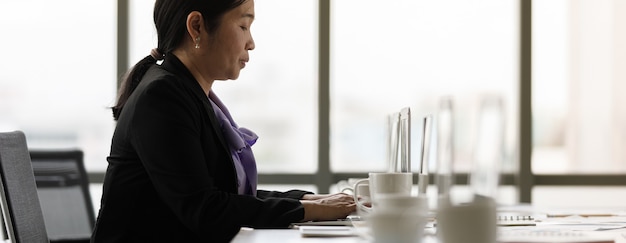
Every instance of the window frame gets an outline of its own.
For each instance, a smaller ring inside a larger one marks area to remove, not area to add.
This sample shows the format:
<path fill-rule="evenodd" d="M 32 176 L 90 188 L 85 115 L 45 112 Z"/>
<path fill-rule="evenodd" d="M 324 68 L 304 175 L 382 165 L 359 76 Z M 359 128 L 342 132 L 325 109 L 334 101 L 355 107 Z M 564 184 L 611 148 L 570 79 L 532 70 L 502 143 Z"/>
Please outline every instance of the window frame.
<path fill-rule="evenodd" d="M 514 185 L 517 189 L 517 202 L 522 203 L 532 203 L 532 186 L 621 186 L 626 185 L 626 174 L 578 174 L 574 175 L 560 174 L 533 174 L 531 166 L 532 144 L 532 108 L 531 104 L 532 44 L 532 0 L 519 0 L 520 13 L 519 30 L 520 57 L 519 72 L 519 81 L 518 140 L 519 152 L 517 156 L 518 166 L 518 172 L 502 174 L 501 185 Z M 330 168 L 330 67 L 330 29 L 331 17 L 330 0 L 319 0 L 319 18 L 318 42 L 319 48 L 318 69 L 318 170 L 313 173 L 259 173 L 259 184 L 311 184 L 317 187 L 319 193 L 329 193 L 332 185 L 341 180 L 358 177 L 367 177 L 367 173 L 340 173 L 332 172 Z M 124 0 L 117 0 L 117 77 L 122 77 L 128 68 L 129 42 L 129 2 Z M 104 179 L 104 172 L 88 172 L 90 183 L 102 183 Z M 468 181 L 468 173 L 458 173 L 454 178 L 456 183 L 466 185 Z M 434 184 L 434 178 L 430 177 L 430 185 Z M 116 80 L 119 88 L 120 79 Z M 413 181 L 417 181 L 416 174 Z"/>

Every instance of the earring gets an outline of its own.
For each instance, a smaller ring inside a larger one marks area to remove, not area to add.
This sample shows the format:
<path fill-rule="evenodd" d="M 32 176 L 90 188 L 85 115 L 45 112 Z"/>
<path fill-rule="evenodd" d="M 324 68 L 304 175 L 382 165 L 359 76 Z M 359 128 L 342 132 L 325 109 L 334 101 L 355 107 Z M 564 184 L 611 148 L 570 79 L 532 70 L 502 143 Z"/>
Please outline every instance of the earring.
<path fill-rule="evenodd" d="M 200 37 L 196 37 L 195 42 L 195 48 L 198 49 L 200 48 L 199 44 L 200 40 Z"/>

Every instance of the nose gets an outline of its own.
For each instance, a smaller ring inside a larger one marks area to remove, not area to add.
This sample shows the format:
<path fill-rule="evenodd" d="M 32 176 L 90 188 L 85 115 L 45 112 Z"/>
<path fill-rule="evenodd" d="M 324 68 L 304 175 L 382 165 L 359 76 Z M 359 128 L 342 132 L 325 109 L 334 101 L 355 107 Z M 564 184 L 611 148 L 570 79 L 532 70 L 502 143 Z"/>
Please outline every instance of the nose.
<path fill-rule="evenodd" d="M 249 50 L 254 50 L 255 48 L 255 43 L 253 38 L 251 34 L 250 33 L 250 38 L 246 46 L 246 49 Z"/>

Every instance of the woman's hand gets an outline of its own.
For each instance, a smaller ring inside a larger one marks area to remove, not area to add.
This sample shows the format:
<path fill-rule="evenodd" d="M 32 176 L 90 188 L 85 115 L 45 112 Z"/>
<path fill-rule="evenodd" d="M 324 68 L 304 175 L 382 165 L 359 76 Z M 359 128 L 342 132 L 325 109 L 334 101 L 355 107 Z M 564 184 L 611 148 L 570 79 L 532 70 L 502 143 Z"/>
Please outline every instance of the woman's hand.
<path fill-rule="evenodd" d="M 317 200 L 326 198 L 331 197 L 333 197 L 339 195 L 348 195 L 344 193 L 337 193 L 335 194 L 306 194 L 302 196 L 301 200 Z"/>
<path fill-rule="evenodd" d="M 303 221 L 333 220 L 347 217 L 350 214 L 355 211 L 356 208 L 353 196 L 342 193 L 336 193 L 338 194 L 322 195 L 307 194 L 303 196 L 301 202 L 304 208 L 305 212 Z"/>

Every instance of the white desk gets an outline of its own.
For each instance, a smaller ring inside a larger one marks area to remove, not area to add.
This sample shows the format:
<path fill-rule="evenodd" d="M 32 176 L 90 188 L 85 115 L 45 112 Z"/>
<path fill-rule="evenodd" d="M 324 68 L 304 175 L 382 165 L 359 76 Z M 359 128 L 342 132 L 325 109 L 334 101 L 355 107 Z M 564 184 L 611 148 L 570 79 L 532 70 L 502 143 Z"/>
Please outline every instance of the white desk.
<path fill-rule="evenodd" d="M 358 243 L 366 243 L 371 241 L 365 238 L 358 236 L 328 237 L 303 237 L 298 229 L 257 229 L 243 228 L 233 240 L 234 243 L 260 243 L 273 242 L 296 243 Z M 573 223 L 571 227 L 566 225 L 561 227 L 574 229 L 581 226 L 584 232 L 585 225 L 594 223 L 593 219 L 597 219 L 601 221 L 618 223 L 626 226 L 626 215 L 621 215 L 617 217 L 611 217 L 581 218 L 580 226 Z M 595 232 L 602 232 L 614 235 L 615 243 L 626 243 L 626 228 L 618 228 L 614 229 L 601 231 L 592 231 Z M 433 234 L 434 229 L 430 229 L 433 231 L 426 233 L 423 243 L 437 243 L 437 240 Z M 517 226 L 520 227 L 533 227 L 538 230 L 552 228 L 555 226 L 548 224 L 539 224 L 536 226 Z M 572 212 L 572 208 L 567 210 L 551 210 L 551 212 Z M 580 211 L 575 211 L 582 214 L 590 211 L 587 209 Z M 616 212 L 616 209 L 607 209 L 604 211 Z M 521 210 L 516 207 L 508 210 Z M 506 230 L 512 229 L 507 227 L 502 227 Z M 626 212 L 626 210 L 622 211 L 619 212 Z"/>
<path fill-rule="evenodd" d="M 243 228 L 233 240 L 232 243 L 267 243 L 271 242 L 292 243 L 368 243 L 372 241 L 358 236 L 332 237 L 302 237 L 298 229 L 257 229 Z M 423 243 L 437 243 L 436 239 L 432 236 L 425 236 Z"/>
<path fill-rule="evenodd" d="M 243 228 L 234 239 L 231 243 L 267 243 L 271 242 L 292 243 L 317 243 L 315 242 L 324 243 L 367 243 L 368 241 L 357 236 L 343 237 L 302 237 L 298 229 L 257 229 Z"/>
<path fill-rule="evenodd" d="M 358 236 L 342 237 L 302 237 L 298 229 L 257 229 L 243 228 L 233 240 L 232 243 L 267 243 L 271 242 L 292 243 L 369 243 L 372 242 Z M 615 233 L 615 243 L 626 243 L 626 230 L 616 230 L 611 232 Z M 421 243 L 438 243 L 437 239 L 433 236 L 426 236 Z"/>

